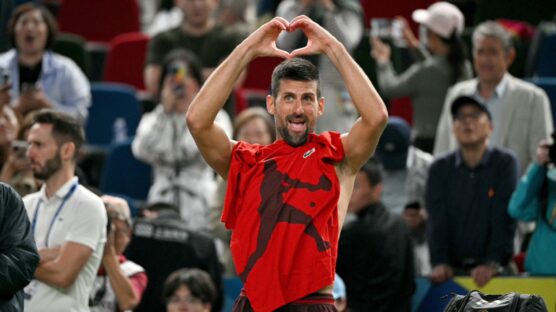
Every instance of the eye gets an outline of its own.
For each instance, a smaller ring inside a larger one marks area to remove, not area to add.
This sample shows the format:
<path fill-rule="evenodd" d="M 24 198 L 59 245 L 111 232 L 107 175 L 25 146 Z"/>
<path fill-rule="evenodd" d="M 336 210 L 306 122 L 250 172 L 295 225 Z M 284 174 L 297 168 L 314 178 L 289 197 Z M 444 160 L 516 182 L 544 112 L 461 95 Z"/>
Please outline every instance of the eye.
<path fill-rule="evenodd" d="M 291 101 L 295 98 L 290 94 L 288 94 L 284 96 L 284 100 L 287 101 Z"/>

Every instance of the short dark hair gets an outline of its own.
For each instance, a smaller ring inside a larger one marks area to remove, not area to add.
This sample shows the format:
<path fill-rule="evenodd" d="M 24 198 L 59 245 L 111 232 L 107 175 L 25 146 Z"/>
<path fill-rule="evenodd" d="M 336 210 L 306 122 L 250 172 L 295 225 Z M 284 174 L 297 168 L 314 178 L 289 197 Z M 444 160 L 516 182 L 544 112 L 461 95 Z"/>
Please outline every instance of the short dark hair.
<path fill-rule="evenodd" d="M 164 284 L 162 294 L 164 301 L 167 303 L 177 290 L 182 286 L 186 286 L 193 297 L 197 298 L 205 304 L 210 304 L 213 308 L 216 302 L 217 294 L 216 289 L 208 273 L 202 270 L 194 268 L 186 268 L 175 271 L 169 275 Z"/>
<path fill-rule="evenodd" d="M 364 173 L 366 176 L 371 186 L 374 187 L 382 182 L 383 178 L 383 169 L 382 165 L 378 159 L 374 157 L 373 157 L 367 161 L 361 168 L 360 171 Z"/>
<path fill-rule="evenodd" d="M 8 36 L 11 44 L 13 48 L 18 49 L 15 38 L 15 27 L 19 19 L 22 15 L 31 11 L 38 10 L 41 14 L 47 27 L 48 31 L 46 43 L 44 49 L 47 50 L 52 49 L 54 45 L 58 31 L 58 26 L 56 21 L 54 17 L 44 6 L 31 2 L 27 2 L 17 7 L 12 14 L 12 15 L 8 24 Z"/>
<path fill-rule="evenodd" d="M 65 113 L 48 109 L 44 109 L 37 112 L 32 122 L 32 125 L 37 124 L 52 124 L 52 134 L 59 145 L 68 142 L 72 142 L 75 146 L 74 160 L 77 156 L 79 150 L 85 142 L 85 138 L 84 129 L 77 119 Z"/>
<path fill-rule="evenodd" d="M 193 53 L 188 50 L 184 49 L 174 49 L 167 53 L 164 57 L 162 63 L 162 70 L 159 82 L 159 89 L 161 93 L 164 80 L 169 73 L 171 65 L 176 62 L 183 62 L 187 65 L 188 74 L 201 86 L 203 85 L 204 81 L 202 73 L 202 65 L 199 59 Z"/>
<path fill-rule="evenodd" d="M 320 99 L 319 73 L 317 67 L 308 60 L 301 58 L 293 58 L 284 61 L 277 66 L 272 73 L 271 90 L 272 96 L 276 99 L 280 86 L 280 82 L 285 79 L 297 81 L 317 81 L 317 95 Z"/>

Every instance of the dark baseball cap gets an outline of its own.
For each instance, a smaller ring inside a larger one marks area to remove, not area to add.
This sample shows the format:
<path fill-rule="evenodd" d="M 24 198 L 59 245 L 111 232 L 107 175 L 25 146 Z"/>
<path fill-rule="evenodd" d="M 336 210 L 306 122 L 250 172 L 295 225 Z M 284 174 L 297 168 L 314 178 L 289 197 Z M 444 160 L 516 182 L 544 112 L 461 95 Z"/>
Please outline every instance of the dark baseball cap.
<path fill-rule="evenodd" d="M 383 132 L 376 149 L 376 154 L 386 170 L 398 170 L 406 168 L 406 165 L 408 150 L 411 143 L 411 128 L 406 121 L 398 117 L 390 117 L 387 125 Z"/>
<path fill-rule="evenodd" d="M 453 101 L 451 106 L 451 110 L 452 118 L 455 119 L 457 114 L 462 106 L 469 105 L 473 105 L 478 108 L 482 111 L 486 113 L 490 121 L 491 119 L 492 121 L 492 116 L 486 105 L 474 98 L 469 96 L 460 96 Z"/>

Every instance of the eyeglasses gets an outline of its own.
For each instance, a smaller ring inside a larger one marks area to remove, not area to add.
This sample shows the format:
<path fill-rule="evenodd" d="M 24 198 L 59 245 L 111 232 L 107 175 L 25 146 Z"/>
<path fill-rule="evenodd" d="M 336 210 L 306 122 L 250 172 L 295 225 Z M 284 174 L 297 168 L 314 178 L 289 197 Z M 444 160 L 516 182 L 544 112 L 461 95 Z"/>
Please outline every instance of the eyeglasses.
<path fill-rule="evenodd" d="M 465 113 L 457 113 L 455 116 L 455 120 L 462 122 L 468 120 L 468 119 L 474 121 L 478 120 L 484 113 L 483 111 L 474 111 L 476 112 L 469 113 L 463 114 Z"/>
<path fill-rule="evenodd" d="M 192 296 L 183 297 L 183 298 L 177 296 L 173 296 L 168 300 L 168 304 L 172 304 L 176 305 L 182 303 L 189 306 L 201 304 L 203 302 L 199 298 Z"/>

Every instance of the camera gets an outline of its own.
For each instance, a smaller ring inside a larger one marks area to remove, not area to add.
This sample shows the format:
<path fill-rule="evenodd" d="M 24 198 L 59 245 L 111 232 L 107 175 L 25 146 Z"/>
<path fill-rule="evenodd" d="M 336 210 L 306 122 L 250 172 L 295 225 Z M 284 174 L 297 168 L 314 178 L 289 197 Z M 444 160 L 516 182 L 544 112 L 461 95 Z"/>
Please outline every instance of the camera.
<path fill-rule="evenodd" d="M 14 154 L 18 159 L 21 159 L 26 158 L 26 153 L 28 146 L 28 142 L 16 140 L 12 142 L 11 147 Z"/>
<path fill-rule="evenodd" d="M 182 62 L 172 62 L 168 67 L 167 71 L 167 75 L 172 77 L 172 81 L 174 85 L 174 94 L 179 97 L 183 97 L 185 94 L 185 89 L 183 83 L 185 79 L 186 73 L 187 71 L 186 64 Z"/>
<path fill-rule="evenodd" d="M 380 18 L 372 18 L 370 22 L 371 26 L 370 35 L 373 38 L 379 38 L 385 40 L 392 40 L 393 45 L 400 47 L 404 47 L 406 44 L 403 34 L 404 23 L 401 21 L 396 19 Z"/>
<path fill-rule="evenodd" d="M 556 165 L 556 132 L 555 132 L 551 134 L 552 139 L 552 143 L 553 144 L 549 145 L 549 162 L 555 165 Z"/>

